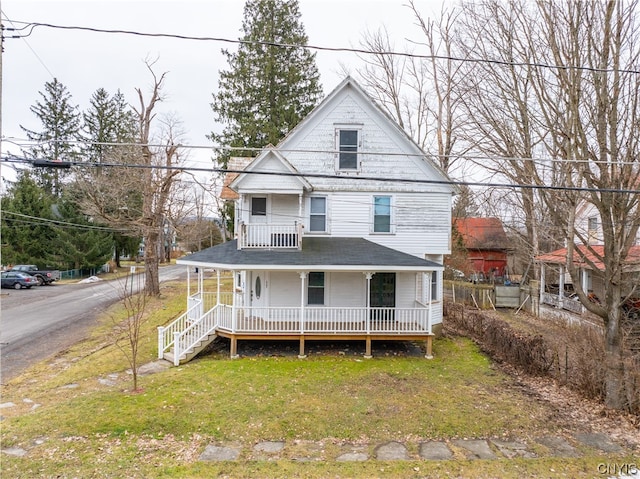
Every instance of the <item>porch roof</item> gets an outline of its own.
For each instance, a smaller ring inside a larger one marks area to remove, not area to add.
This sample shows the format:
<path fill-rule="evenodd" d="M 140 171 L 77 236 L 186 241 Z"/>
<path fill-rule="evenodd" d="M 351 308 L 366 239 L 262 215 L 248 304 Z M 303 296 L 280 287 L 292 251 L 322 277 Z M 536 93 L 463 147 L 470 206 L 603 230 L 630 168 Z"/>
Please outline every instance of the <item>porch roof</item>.
<path fill-rule="evenodd" d="M 192 266 L 231 270 L 282 270 L 359 271 L 379 272 L 384 271 L 435 271 L 444 269 L 442 265 L 374 243 L 363 238 L 309 237 L 304 237 L 301 250 L 287 250 L 237 249 L 237 239 L 186 256 L 177 260 L 177 264 Z"/>
<path fill-rule="evenodd" d="M 574 249 L 573 258 L 574 263 L 579 267 L 587 269 L 592 269 L 591 264 L 593 264 L 597 270 L 604 271 L 605 267 L 602 258 L 604 258 L 604 245 L 592 245 L 588 246 L 582 245 L 576 245 Z M 567 247 L 548 253 L 539 255 L 534 258 L 540 263 L 557 264 L 566 264 L 567 260 Z M 635 271 L 640 268 L 640 246 L 631 246 L 624 265 L 626 269 Z"/>

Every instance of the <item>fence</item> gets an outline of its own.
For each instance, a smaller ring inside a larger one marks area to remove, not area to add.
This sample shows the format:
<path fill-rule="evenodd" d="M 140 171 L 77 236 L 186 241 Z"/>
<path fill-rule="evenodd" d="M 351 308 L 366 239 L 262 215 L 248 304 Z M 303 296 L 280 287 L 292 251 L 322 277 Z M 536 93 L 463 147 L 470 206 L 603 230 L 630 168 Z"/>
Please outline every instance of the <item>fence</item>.
<path fill-rule="evenodd" d="M 531 374 L 551 377 L 588 397 L 602 400 L 605 394 L 604 387 L 606 380 L 604 341 L 602 330 L 587 324 L 566 324 L 552 328 L 549 322 L 537 333 L 526 333 L 516 329 L 498 317 L 496 313 L 468 309 L 464 305 L 445 302 L 444 330 L 472 338 L 489 355 Z M 640 355 L 624 346 L 623 363 L 626 409 L 633 414 L 640 415 Z"/>
<path fill-rule="evenodd" d="M 444 299 L 453 303 L 459 304 L 463 304 L 485 310 L 487 309 L 504 308 L 522 309 L 528 312 L 537 312 L 538 304 L 538 291 L 536 285 L 528 286 L 519 286 L 481 285 L 470 283 L 451 281 L 444 281 Z"/>

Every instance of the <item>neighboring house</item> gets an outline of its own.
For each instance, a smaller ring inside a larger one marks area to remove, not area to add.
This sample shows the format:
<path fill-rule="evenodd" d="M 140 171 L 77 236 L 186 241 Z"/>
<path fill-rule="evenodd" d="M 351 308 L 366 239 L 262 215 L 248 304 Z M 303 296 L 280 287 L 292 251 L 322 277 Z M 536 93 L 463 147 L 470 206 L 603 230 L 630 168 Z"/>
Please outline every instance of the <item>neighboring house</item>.
<path fill-rule="evenodd" d="M 187 313 L 159 332 L 159 355 L 177 363 L 188 360 L 216 335 L 231 338 L 231 356 L 236 357 L 238 339 L 283 339 L 300 341 L 300 356 L 305 356 L 304 340 L 365 340 L 367 357 L 371 356 L 371 340 L 424 340 L 429 358 L 434 327 L 442 322 L 442 283 L 443 257 L 450 252 L 451 202 L 455 190 L 448 178 L 405 133 L 350 77 L 346 79 L 276 146 L 268 146 L 239 174 L 227 179 L 225 196 L 235 201 L 235 240 L 181 258 L 177 262 L 198 273 L 198 291 L 189 295 Z M 203 291 L 203 270 L 216 269 L 218 282 L 215 293 Z M 229 299 L 220 293 L 220 271 L 231 271 L 234 283 Z"/>
<path fill-rule="evenodd" d="M 600 218 L 597 209 L 592 203 L 584 201 L 576 208 L 575 225 L 577 234 L 585 239 L 586 244 L 576 244 L 574 254 L 574 262 L 578 268 L 580 284 L 591 300 L 598 301 L 604 297 L 605 286 L 600 272 L 604 271 L 604 266 L 601 260 L 604 256 L 603 236 Z M 540 290 L 540 302 L 580 314 L 584 313 L 584 308 L 574 293 L 572 279 L 566 268 L 567 258 L 567 247 L 540 255 L 535 258 L 541 267 Z M 630 249 L 625 266 L 625 273 L 637 275 L 640 270 L 640 231 L 634 246 Z M 640 286 L 633 284 L 629 275 L 630 282 L 625 289 L 625 294 Z M 640 291 L 635 295 L 640 296 Z"/>
<path fill-rule="evenodd" d="M 505 275 L 507 270 L 509 243 L 501 221 L 497 218 L 467 217 L 453 218 L 454 227 L 460 235 L 467 254 L 467 263 L 466 272 L 471 273 L 469 277 L 483 278 L 488 281 L 501 280 Z"/>

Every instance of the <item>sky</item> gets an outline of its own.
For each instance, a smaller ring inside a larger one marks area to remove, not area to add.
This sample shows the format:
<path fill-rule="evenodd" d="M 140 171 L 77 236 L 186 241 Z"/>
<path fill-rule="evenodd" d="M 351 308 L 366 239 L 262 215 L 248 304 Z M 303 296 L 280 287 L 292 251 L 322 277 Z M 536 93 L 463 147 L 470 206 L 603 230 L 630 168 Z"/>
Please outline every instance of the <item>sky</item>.
<path fill-rule="evenodd" d="M 210 107 L 213 93 L 218 89 L 218 71 L 229 69 L 221 49 L 236 50 L 237 45 L 230 43 L 143 37 L 37 27 L 25 38 L 5 38 L 2 62 L 2 153 L 20 154 L 19 143 L 26 137 L 20 126 L 37 131 L 41 130 L 41 123 L 29 108 L 41 99 L 45 83 L 56 77 L 66 87 L 81 111 L 88 108 L 91 95 L 100 87 L 112 94 L 120 90 L 131 105 L 139 105 L 135 88 L 140 88 L 149 96 L 152 80 L 145 66 L 145 59 L 157 60 L 153 68 L 157 74 L 167 72 L 163 93 L 165 97 L 157 112 L 179 118 L 184 132 L 183 144 L 207 146 L 212 144 L 205 136 L 213 130 L 220 131 Z M 138 1 L 120 0 L 101 1 L 93 0 L 58 1 L 0 0 L 3 26 L 22 27 L 18 22 L 34 22 L 60 25 L 225 38 L 236 40 L 241 36 L 244 0 L 142 0 Z M 420 41 L 420 34 L 406 0 L 299 0 L 302 20 L 311 45 L 331 47 L 358 47 L 364 32 L 386 27 L 396 50 L 403 50 L 410 40 Z M 328 94 L 343 78 L 341 65 L 352 71 L 362 64 L 354 53 L 320 52 L 316 58 L 324 91 Z M 189 155 L 190 164 L 199 167 L 210 167 L 213 154 L 209 149 L 191 149 Z M 440 2 L 435 0 L 415 0 L 425 17 L 439 10 Z M 3 164 L 2 177 L 9 176 Z M 6 37 L 16 33 L 7 31 Z"/>

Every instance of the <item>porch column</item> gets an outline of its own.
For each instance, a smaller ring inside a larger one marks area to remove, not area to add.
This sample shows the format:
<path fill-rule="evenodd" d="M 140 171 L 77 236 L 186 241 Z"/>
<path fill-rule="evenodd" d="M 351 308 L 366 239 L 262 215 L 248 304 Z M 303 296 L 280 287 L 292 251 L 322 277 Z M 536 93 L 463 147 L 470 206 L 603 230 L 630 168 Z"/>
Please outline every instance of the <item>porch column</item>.
<path fill-rule="evenodd" d="M 586 269 L 582 268 L 581 270 L 580 268 L 581 285 L 583 290 L 587 296 L 589 295 L 588 286 L 588 273 Z M 585 307 L 580 302 L 581 306 L 581 314 L 585 314 Z"/>
<path fill-rule="evenodd" d="M 565 269 L 564 265 L 560 265 L 559 291 L 558 296 L 558 306 L 561 310 L 563 307 L 564 290 L 565 282 Z"/>
<path fill-rule="evenodd" d="M 232 333 L 235 334 L 237 326 L 237 302 L 236 283 L 235 285 L 236 279 L 236 271 L 232 269 L 232 286 L 233 290 L 232 301 Z"/>
<path fill-rule="evenodd" d="M 300 223 L 303 223 L 303 217 L 302 219 L 303 209 L 303 192 L 299 193 L 299 201 L 298 218 Z"/>
<path fill-rule="evenodd" d="M 216 271 L 217 284 L 216 291 L 216 306 L 218 306 L 221 304 L 220 299 L 220 288 L 221 290 L 220 284 L 220 280 L 221 276 L 220 271 L 218 268 Z"/>
<path fill-rule="evenodd" d="M 546 272 L 546 265 L 545 263 L 541 263 L 540 279 L 540 283 L 539 296 L 540 296 L 539 301 L 540 305 L 545 303 L 544 299 L 544 295 L 546 286 L 545 284 Z"/>
<path fill-rule="evenodd" d="M 371 316 L 370 312 L 370 283 L 374 273 L 369 272 L 365 273 L 366 281 L 366 292 L 365 301 L 367 313 L 366 320 L 366 331 L 369 335 L 371 331 L 370 324 L 370 320 Z"/>
<path fill-rule="evenodd" d="M 236 235 L 237 243 L 237 249 L 240 250 L 242 249 L 243 239 L 243 233 L 241 225 L 244 221 L 244 218 L 241 218 L 239 213 L 244 210 L 244 195 L 240 192 L 238 202 L 239 208 L 236 208 L 234 218 L 234 230 Z"/>
<path fill-rule="evenodd" d="M 191 295 L 190 290 L 190 268 L 191 267 L 187 266 L 187 298 L 190 298 Z"/>
<path fill-rule="evenodd" d="M 428 282 L 427 291 L 428 303 L 429 307 L 428 308 L 427 317 L 428 321 L 427 330 L 429 334 L 432 334 L 432 312 L 434 297 L 433 299 L 432 295 L 433 275 L 437 273 L 434 271 L 428 272 Z M 427 356 L 430 360 L 432 358 L 428 352 Z"/>
<path fill-rule="evenodd" d="M 307 276 L 307 272 L 300 272 L 301 286 L 301 292 L 300 315 L 300 326 L 299 353 L 298 358 L 302 359 L 307 357 L 305 353 L 304 323 L 305 319 L 305 280 Z"/>

